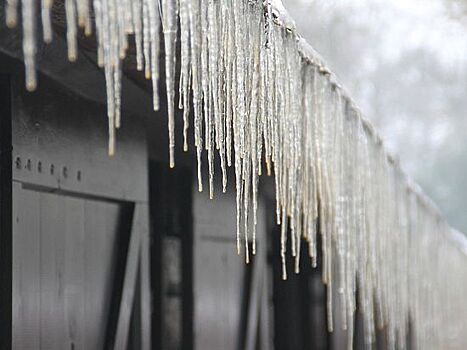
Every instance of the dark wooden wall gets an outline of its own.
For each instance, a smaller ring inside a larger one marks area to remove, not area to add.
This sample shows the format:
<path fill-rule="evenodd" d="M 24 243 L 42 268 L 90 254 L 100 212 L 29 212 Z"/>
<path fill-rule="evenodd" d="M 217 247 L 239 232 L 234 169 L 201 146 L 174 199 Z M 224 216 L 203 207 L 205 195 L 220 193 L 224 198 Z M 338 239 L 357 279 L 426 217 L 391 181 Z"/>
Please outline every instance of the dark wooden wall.
<path fill-rule="evenodd" d="M 12 331 L 1 338 L 17 349 L 101 349 L 105 348 L 126 349 L 128 344 L 137 344 L 140 349 L 150 349 L 150 294 L 148 192 L 148 174 L 144 119 L 127 113 L 122 114 L 128 124 L 119 134 L 117 156 L 107 156 L 107 136 L 105 107 L 77 96 L 45 77 L 41 77 L 41 89 L 33 93 L 25 93 L 22 75 L 14 62 L 5 57 L 0 57 L 3 67 L 8 67 L 8 85 L 2 81 L 2 98 L 9 100 L 10 114 L 6 106 L 2 111 L 2 125 L 12 122 L 9 129 L 13 151 L 8 155 L 12 172 L 10 180 L 12 215 L 12 230 L 2 229 L 2 242 L 12 241 L 11 270 L 11 319 L 4 324 L 12 324 Z M 8 136 L 1 135 L 7 152 Z M 8 204 L 7 195 L 2 193 L 2 203 Z M 2 175 L 8 176 L 6 168 L 2 165 Z M 6 260 L 10 257 L 6 252 L 1 258 Z M 6 135 L 8 129 L 1 128 Z M 5 218 L 2 225 L 9 223 Z M 7 260 L 2 268 L 8 267 Z M 7 312 L 1 316 L 8 318 Z"/>

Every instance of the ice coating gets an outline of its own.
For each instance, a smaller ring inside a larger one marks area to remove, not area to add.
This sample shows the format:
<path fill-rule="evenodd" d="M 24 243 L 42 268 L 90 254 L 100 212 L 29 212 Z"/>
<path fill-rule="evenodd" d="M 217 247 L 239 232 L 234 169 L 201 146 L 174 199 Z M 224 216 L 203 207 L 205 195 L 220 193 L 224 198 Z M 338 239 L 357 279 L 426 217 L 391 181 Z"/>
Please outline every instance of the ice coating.
<path fill-rule="evenodd" d="M 174 111 L 176 58 L 180 57 L 179 107 L 184 109 L 184 150 L 188 148 L 187 135 L 190 124 L 193 128 L 198 165 L 198 189 L 202 191 L 201 152 L 208 151 L 209 196 L 214 197 L 214 164 L 216 151 L 219 157 L 223 192 L 227 186 L 227 167 L 234 166 L 237 210 L 237 248 L 240 255 L 243 250 L 247 263 L 256 251 L 256 212 L 259 193 L 259 177 L 265 173 L 274 177 L 277 221 L 281 225 L 280 244 L 284 280 L 291 273 L 299 273 L 299 256 L 306 253 L 315 267 L 319 253 L 323 263 L 323 282 L 327 285 L 328 329 L 345 328 L 352 348 L 354 318 L 357 307 L 363 314 L 365 343 L 372 344 L 377 328 L 384 328 L 389 349 L 405 348 L 409 329 L 417 349 L 467 349 L 467 305 L 464 301 L 464 292 L 467 288 L 467 260 L 464 240 L 444 221 L 434 205 L 402 171 L 394 158 L 388 155 L 380 138 L 318 55 L 295 31 L 295 26 L 279 1 L 231 0 L 162 0 L 160 9 L 157 0 L 92 0 L 93 18 L 88 0 L 65 0 L 69 60 L 77 58 L 77 35 L 80 27 L 89 35 L 94 20 L 98 45 L 98 61 L 105 70 L 109 129 L 109 154 L 115 153 L 115 129 L 120 127 L 121 81 L 121 65 L 130 44 L 128 34 L 134 34 L 137 66 L 153 84 L 155 110 L 159 105 L 159 41 L 162 28 L 165 51 L 166 85 L 168 103 L 170 167 L 174 165 Z M 27 87 L 32 90 L 36 86 L 35 57 L 35 0 L 21 0 L 24 37 L 23 45 Z M 51 0 L 42 0 L 40 4 L 44 41 L 52 41 Z M 6 19 L 9 26 L 17 24 L 17 0 L 7 0 Z M 295 258 L 294 271 L 286 271 L 286 254 Z M 343 324 L 336 324 L 333 316 L 338 308 Z M 177 30 L 180 30 L 180 56 L 176 50 Z M 321 252 L 317 251 L 318 234 L 321 239 Z"/>

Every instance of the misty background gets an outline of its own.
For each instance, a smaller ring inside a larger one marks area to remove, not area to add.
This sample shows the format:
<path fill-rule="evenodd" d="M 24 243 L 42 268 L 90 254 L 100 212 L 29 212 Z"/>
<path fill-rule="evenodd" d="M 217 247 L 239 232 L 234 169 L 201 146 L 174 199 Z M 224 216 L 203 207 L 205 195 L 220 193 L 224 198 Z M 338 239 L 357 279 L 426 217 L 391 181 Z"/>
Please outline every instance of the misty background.
<path fill-rule="evenodd" d="M 362 110 L 366 118 L 373 123 L 383 138 L 390 152 L 399 159 L 403 169 L 413 178 L 434 201 L 452 226 L 467 234 L 467 144 L 465 140 L 467 132 L 467 0 L 283 0 L 285 7 L 296 23 L 298 32 L 318 51 Z"/>

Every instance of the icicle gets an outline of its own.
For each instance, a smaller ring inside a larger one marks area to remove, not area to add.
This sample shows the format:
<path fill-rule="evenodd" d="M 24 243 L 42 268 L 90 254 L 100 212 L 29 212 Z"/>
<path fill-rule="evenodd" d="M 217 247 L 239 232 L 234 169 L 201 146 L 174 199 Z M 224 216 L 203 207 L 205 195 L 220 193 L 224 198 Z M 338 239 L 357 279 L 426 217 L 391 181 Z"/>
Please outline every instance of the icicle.
<path fill-rule="evenodd" d="M 136 59 L 137 65 L 136 67 L 138 71 L 143 71 L 143 46 L 142 42 L 143 40 L 142 17 L 142 7 L 141 9 L 142 1 L 131 1 L 132 6 L 131 9 L 132 13 L 133 23 L 133 28 L 134 36 L 136 51 Z"/>
<path fill-rule="evenodd" d="M 96 32 L 98 48 L 97 46 L 97 63 L 100 68 L 104 67 L 104 47 L 103 49 L 104 41 L 104 28 L 102 10 L 102 0 L 93 0 L 93 4 L 95 17 Z"/>
<path fill-rule="evenodd" d="M 84 32 L 86 36 L 90 36 L 92 33 L 92 26 L 91 21 L 89 4 L 89 0 L 77 0 L 77 1 L 78 23 L 80 27 L 84 29 Z"/>
<path fill-rule="evenodd" d="M 216 102 L 214 100 L 211 76 L 216 75 L 215 71 L 217 70 L 215 59 L 211 58 L 214 54 L 211 49 L 214 45 L 213 33 L 216 29 L 212 14 L 214 4 L 208 0 L 207 4 L 201 8 L 201 29 L 203 33 L 202 50 L 201 62 L 202 70 L 202 80 L 204 104 L 205 132 L 205 147 L 207 151 L 208 161 L 209 198 L 213 200 L 214 186 L 214 163 L 215 141 L 215 114 L 214 105 Z"/>
<path fill-rule="evenodd" d="M 179 88 L 179 108 L 184 109 L 183 116 L 183 150 L 188 152 L 188 146 L 189 110 L 190 112 L 189 103 L 190 75 L 190 34 L 189 11 L 189 0 L 180 0 L 180 21 L 181 43 L 181 68 Z"/>
<path fill-rule="evenodd" d="M 42 0 L 41 3 L 42 4 L 41 11 L 42 24 L 43 32 L 43 38 L 44 42 L 49 43 L 52 41 L 52 36 L 53 36 L 52 32 L 51 15 L 51 11 L 53 0 Z"/>
<path fill-rule="evenodd" d="M 165 51 L 166 83 L 166 87 L 168 115 L 169 147 L 169 162 L 172 169 L 175 165 L 175 139 L 174 130 L 175 126 L 174 117 L 174 100 L 175 62 L 177 31 L 178 0 L 162 0 L 162 16 Z"/>
<path fill-rule="evenodd" d="M 283 209 L 282 212 L 282 222 L 281 226 L 280 245 L 281 245 L 280 250 L 282 269 L 282 278 L 283 280 L 287 280 L 287 275 L 286 258 L 286 254 L 287 222 L 287 217 L 285 213 L 285 209 Z"/>
<path fill-rule="evenodd" d="M 34 91 L 37 85 L 37 80 L 35 64 L 36 47 L 35 38 L 35 0 L 23 0 L 22 5 L 23 38 L 23 48 L 25 69 L 26 81 L 26 87 L 28 91 Z M 10 13 L 12 14 L 7 15 L 7 22 L 10 26 L 16 24 L 16 2 L 8 3 Z"/>
<path fill-rule="evenodd" d="M 18 0 L 7 0 L 6 3 L 6 23 L 9 28 L 14 28 L 17 24 L 17 14 Z"/>
<path fill-rule="evenodd" d="M 250 176 L 251 170 L 249 161 L 243 168 L 244 174 L 243 176 L 244 180 L 242 181 L 244 186 L 244 192 L 243 196 L 244 202 L 243 206 L 244 214 L 244 230 L 245 252 L 245 258 L 247 265 L 250 261 L 249 242 L 249 227 L 248 214 L 249 210 L 250 190 L 250 184 L 248 180 Z"/>
<path fill-rule="evenodd" d="M 149 80 L 151 77 L 151 60 L 150 56 L 151 50 L 151 43 L 150 45 L 151 40 L 150 25 L 150 19 L 149 0 L 143 0 L 142 8 L 143 10 L 142 18 L 143 28 L 143 46 L 144 68 L 144 72 L 145 78 Z"/>
<path fill-rule="evenodd" d="M 159 81 L 159 57 L 160 49 L 159 30 L 160 26 L 159 11 L 159 0 L 148 0 L 149 15 L 149 19 L 148 24 L 150 28 L 149 32 L 150 34 L 150 68 L 152 81 L 153 95 L 153 107 L 156 112 L 159 108 L 159 91 L 158 87 Z M 185 110 L 188 111 L 188 108 Z"/>
<path fill-rule="evenodd" d="M 65 0 L 65 5 L 67 25 L 67 32 L 68 54 L 68 58 L 70 62 L 76 61 L 77 57 L 77 36 L 76 38 L 77 33 L 76 12 L 75 0 Z"/>
<path fill-rule="evenodd" d="M 115 108 L 114 106 L 115 112 L 114 110 L 115 118 L 115 129 L 119 129 L 121 125 L 121 73 L 120 64 L 121 63 L 117 62 L 117 66 L 115 67 L 113 72 L 114 76 L 113 80 L 114 84 L 114 100 Z"/>

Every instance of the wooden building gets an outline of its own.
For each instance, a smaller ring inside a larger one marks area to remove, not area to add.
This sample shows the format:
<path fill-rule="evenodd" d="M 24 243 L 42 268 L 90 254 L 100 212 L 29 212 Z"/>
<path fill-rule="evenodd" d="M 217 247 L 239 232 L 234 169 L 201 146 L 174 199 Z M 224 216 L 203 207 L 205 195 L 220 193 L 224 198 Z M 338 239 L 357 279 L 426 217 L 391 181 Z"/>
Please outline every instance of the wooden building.
<path fill-rule="evenodd" d="M 107 131 L 105 85 L 102 71 L 96 64 L 93 39 L 80 38 L 79 59 L 71 65 L 67 60 L 64 34 L 60 23 L 55 23 L 56 37 L 51 45 L 40 44 L 37 58 L 39 69 L 38 90 L 27 93 L 24 82 L 20 30 L 6 29 L 2 7 L 0 19 L 0 145 L 1 157 L 0 180 L 1 246 L 0 263 L 0 349 L 90 350 L 97 349 L 277 349 L 341 349 L 346 339 L 344 332 L 327 333 L 325 288 L 321 282 L 320 267 L 314 269 L 305 261 L 300 275 L 291 275 L 286 283 L 280 279 L 279 232 L 273 216 L 274 202 L 272 184 L 263 178 L 258 218 L 258 236 L 263 236 L 257 254 L 249 265 L 236 255 L 234 177 L 231 173 L 227 194 L 221 193 L 221 184 L 216 184 L 215 200 L 210 200 L 205 192 L 199 193 L 195 184 L 195 161 L 192 153 L 177 152 L 175 169 L 168 169 L 166 108 L 163 104 L 157 113 L 152 111 L 150 86 L 129 62 L 123 76 L 122 127 L 118 132 L 116 156 L 107 156 Z"/>

